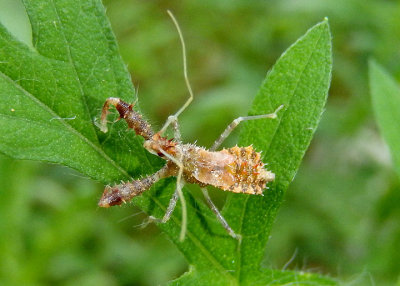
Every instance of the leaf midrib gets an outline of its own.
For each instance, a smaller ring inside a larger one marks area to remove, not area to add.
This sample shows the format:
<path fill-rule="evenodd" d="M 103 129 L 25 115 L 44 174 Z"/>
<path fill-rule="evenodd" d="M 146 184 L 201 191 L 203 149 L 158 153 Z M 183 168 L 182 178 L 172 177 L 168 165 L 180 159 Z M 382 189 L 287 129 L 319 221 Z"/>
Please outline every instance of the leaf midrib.
<path fill-rule="evenodd" d="M 79 88 L 80 98 L 84 109 L 84 114 L 87 114 L 87 119 L 91 122 L 90 120 L 90 116 L 88 116 L 90 114 L 87 101 L 86 98 L 79 73 L 77 71 L 76 66 L 71 54 L 70 43 L 67 39 L 64 32 L 64 27 L 60 17 L 59 14 L 57 7 L 54 2 L 54 0 L 50 0 L 51 3 L 55 12 L 56 16 L 61 28 L 60 29 L 60 33 L 64 39 L 65 45 L 67 49 L 67 56 L 78 83 Z M 90 126 L 91 132 L 95 137 L 98 143 L 99 141 L 98 136 L 93 124 L 89 124 Z M 126 170 L 125 173 L 127 174 Z"/>

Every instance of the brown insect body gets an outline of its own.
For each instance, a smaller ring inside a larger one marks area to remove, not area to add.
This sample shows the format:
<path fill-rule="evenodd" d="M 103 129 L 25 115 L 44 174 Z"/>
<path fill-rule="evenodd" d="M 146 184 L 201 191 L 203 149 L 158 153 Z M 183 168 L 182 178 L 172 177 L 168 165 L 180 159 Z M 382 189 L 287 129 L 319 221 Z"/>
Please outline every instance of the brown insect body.
<path fill-rule="evenodd" d="M 146 140 L 143 145 L 148 151 L 167 160 L 167 164 L 161 170 L 150 176 L 141 179 L 111 187 L 107 186 L 99 202 L 99 206 L 104 207 L 119 205 L 141 194 L 159 180 L 166 177 L 177 175 L 178 166 L 170 159 L 172 158 L 180 162 L 183 168 L 183 176 L 187 182 L 198 184 L 202 187 L 210 185 L 230 192 L 262 195 L 267 183 L 274 180 L 275 174 L 265 169 L 260 154 L 254 150 L 252 146 L 242 147 L 237 146 L 219 151 L 210 151 L 193 144 L 183 144 L 174 140 L 163 136 L 159 133 L 153 133 L 149 124 L 144 120 L 140 114 L 133 110 L 131 105 L 117 98 L 109 98 L 104 105 L 101 118 L 103 131 L 107 131 L 106 124 L 106 118 L 108 111 L 110 105 L 114 105 L 122 118 L 127 122 L 129 127 L 135 130 L 135 134 L 143 136 Z"/>
<path fill-rule="evenodd" d="M 191 144 L 181 144 L 163 137 L 156 133 L 151 140 L 146 141 L 144 145 L 146 149 L 155 154 L 159 154 L 161 158 L 163 156 L 161 149 L 173 157 L 180 160 L 183 166 L 183 173 L 186 180 L 191 183 L 199 183 L 203 186 L 211 185 L 224 190 L 238 193 L 255 194 L 262 195 L 262 191 L 266 188 L 266 183 L 274 180 L 275 176 L 272 172 L 265 170 L 260 154 L 254 150 L 252 146 L 242 147 L 237 146 L 219 151 L 209 151 L 204 148 Z"/>
<path fill-rule="evenodd" d="M 209 151 L 203 148 L 190 144 L 186 144 L 181 147 L 184 155 L 182 161 L 184 173 L 189 179 L 185 179 L 190 182 L 190 176 L 193 177 L 204 185 L 211 185 L 223 190 L 237 193 L 256 194 L 261 195 L 263 191 L 266 187 L 266 183 L 274 179 L 274 174 L 264 169 L 264 165 L 260 158 L 260 153 L 256 152 L 251 146 L 241 148 L 236 146 L 228 149 L 224 149 L 220 151 Z"/>
<path fill-rule="evenodd" d="M 99 206 L 108 207 L 121 204 L 141 194 L 162 178 L 170 176 L 176 176 L 176 189 L 169 202 L 168 206 L 162 219 L 150 216 L 148 221 L 157 221 L 165 224 L 171 217 L 179 199 L 181 202 L 181 229 L 179 237 L 180 241 L 184 240 L 187 227 L 187 212 L 185 196 L 182 191 L 182 180 L 199 185 L 206 201 L 218 220 L 230 236 L 241 241 L 241 235 L 236 233 L 229 225 L 209 196 L 206 186 L 210 185 L 230 192 L 262 195 L 267 183 L 274 180 L 275 175 L 264 168 L 260 154 L 254 150 L 252 146 L 242 147 L 233 147 L 216 151 L 233 130 L 243 121 L 267 118 L 273 119 L 277 117 L 277 113 L 284 105 L 279 106 L 274 113 L 239 117 L 233 120 L 214 143 L 210 150 L 191 144 L 183 144 L 180 139 L 181 137 L 178 124 L 178 116 L 187 108 L 194 98 L 187 73 L 186 51 L 182 33 L 176 20 L 170 11 L 167 11 L 177 30 L 181 41 L 183 60 L 183 71 L 186 84 L 190 96 L 180 109 L 173 115 L 169 116 L 161 130 L 157 134 L 153 132 L 150 125 L 143 119 L 141 115 L 133 110 L 133 105 L 113 97 L 108 98 L 104 104 L 101 117 L 101 131 L 107 132 L 107 115 L 110 105 L 114 105 L 120 115 L 134 131 L 145 139 L 144 146 L 149 152 L 159 156 L 167 161 L 166 165 L 157 172 L 145 178 L 124 183 L 111 187 L 107 185 L 99 202 Z M 173 124 L 175 139 L 169 139 L 161 135 Z"/>

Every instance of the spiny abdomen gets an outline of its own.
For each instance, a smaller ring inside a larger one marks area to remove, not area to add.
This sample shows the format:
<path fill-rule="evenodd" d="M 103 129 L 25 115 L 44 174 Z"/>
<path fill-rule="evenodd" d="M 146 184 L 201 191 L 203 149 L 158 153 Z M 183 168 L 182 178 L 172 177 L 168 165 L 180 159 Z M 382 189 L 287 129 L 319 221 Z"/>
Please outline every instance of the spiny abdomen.
<path fill-rule="evenodd" d="M 224 190 L 231 191 L 237 193 L 241 193 L 262 195 L 263 190 L 265 189 L 267 183 L 274 180 L 275 174 L 265 169 L 260 154 L 254 150 L 252 146 L 242 147 L 235 146 L 231 148 L 222 150 L 221 152 L 226 152 L 236 157 L 236 160 L 232 163 L 228 165 L 228 172 L 232 174 L 234 178 L 234 183 L 229 186 L 225 186 Z"/>
<path fill-rule="evenodd" d="M 275 177 L 274 173 L 264 169 L 264 164 L 261 160 L 260 153 L 256 152 L 252 146 L 244 147 L 234 147 L 217 151 L 210 151 L 197 147 L 189 146 L 185 152 L 189 155 L 184 162 L 186 174 L 190 182 L 196 182 L 196 180 L 206 185 L 211 185 L 224 190 L 237 193 L 256 194 L 261 195 L 266 186 L 267 182 L 273 181 Z"/>

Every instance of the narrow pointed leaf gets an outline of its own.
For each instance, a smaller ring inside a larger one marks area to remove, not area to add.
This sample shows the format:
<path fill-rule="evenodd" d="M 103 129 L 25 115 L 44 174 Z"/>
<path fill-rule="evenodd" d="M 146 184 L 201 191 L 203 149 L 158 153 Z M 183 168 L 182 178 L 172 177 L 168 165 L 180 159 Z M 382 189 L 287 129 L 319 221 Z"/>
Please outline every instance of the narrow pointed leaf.
<path fill-rule="evenodd" d="M 240 146 L 245 146 L 253 144 L 256 150 L 263 152 L 264 156 L 263 160 L 276 175 L 276 179 L 270 186 L 270 190 L 263 192 L 265 197 L 235 194 L 231 194 L 223 212 L 224 216 L 232 227 L 244 238 L 241 244 L 227 236 L 221 226 L 210 227 L 212 239 L 199 237 L 203 241 L 202 245 L 207 247 L 212 255 L 212 260 L 218 262 L 218 268 L 206 275 L 212 279 L 218 279 L 233 285 L 263 285 L 273 282 L 279 271 L 270 276 L 261 271 L 260 266 L 271 227 L 288 185 L 293 180 L 302 159 L 308 147 L 319 122 L 327 98 L 331 75 L 331 38 L 327 21 L 323 21 L 311 29 L 282 55 L 269 73 L 254 101 L 250 114 L 265 114 L 273 112 L 280 104 L 285 106 L 278 114 L 278 118 L 274 120 L 268 119 L 246 122 L 243 127 L 240 137 Z M 184 253 L 195 269 L 181 280 L 175 282 L 178 286 L 183 280 L 190 285 L 197 285 L 195 281 L 200 280 L 211 261 L 198 258 L 198 253 Z M 283 276 L 294 282 L 297 278 L 281 272 Z M 316 277 L 310 276 L 308 281 L 317 283 Z M 328 279 L 328 285 L 336 284 Z"/>
<path fill-rule="evenodd" d="M 397 173 L 400 177 L 400 124 L 399 126 L 400 118 L 400 90 L 398 85 L 391 75 L 380 65 L 374 61 L 370 61 L 369 66 L 369 72 L 370 88 L 372 100 L 372 103 L 375 115 L 380 131 L 390 150 Z"/>

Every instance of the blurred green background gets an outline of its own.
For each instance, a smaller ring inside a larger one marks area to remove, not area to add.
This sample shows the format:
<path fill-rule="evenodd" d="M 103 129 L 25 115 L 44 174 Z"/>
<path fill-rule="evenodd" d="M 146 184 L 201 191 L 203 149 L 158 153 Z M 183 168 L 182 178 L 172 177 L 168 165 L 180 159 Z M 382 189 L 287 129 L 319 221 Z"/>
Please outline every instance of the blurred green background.
<path fill-rule="evenodd" d="M 312 271 L 337 277 L 349 285 L 392 285 L 400 281 L 400 182 L 392 167 L 389 152 L 378 132 L 372 113 L 368 88 L 367 59 L 373 56 L 396 77 L 400 78 L 400 16 L 400 5 L 398 1 L 336 0 L 229 1 L 225 0 L 182 1 L 106 0 L 104 4 L 120 46 L 120 51 L 132 74 L 132 81 L 139 90 L 139 107 L 154 126 L 161 126 L 166 117 L 178 109 L 187 96 L 183 75 L 180 45 L 176 31 L 165 11 L 170 8 L 178 19 L 184 34 L 188 51 L 189 75 L 197 98 L 181 117 L 183 139 L 191 142 L 196 140 L 200 145 L 209 146 L 232 119 L 246 113 L 251 101 L 267 72 L 283 51 L 308 29 L 325 17 L 329 18 L 333 39 L 333 77 L 326 111 L 310 148 L 295 179 L 289 189 L 272 232 L 263 264 L 267 267 Z M 183 257 L 155 226 L 139 227 L 146 216 L 132 205 L 106 210 L 96 208 L 103 186 L 64 167 L 35 162 L 17 161 L 0 155 L 0 285 L 156 285 L 175 278 L 188 269 Z M 30 28 L 20 2 L 16 0 L 0 0 L 0 19 L 17 37 L 30 44 Z M 234 134 L 226 144 L 235 144 Z"/>

